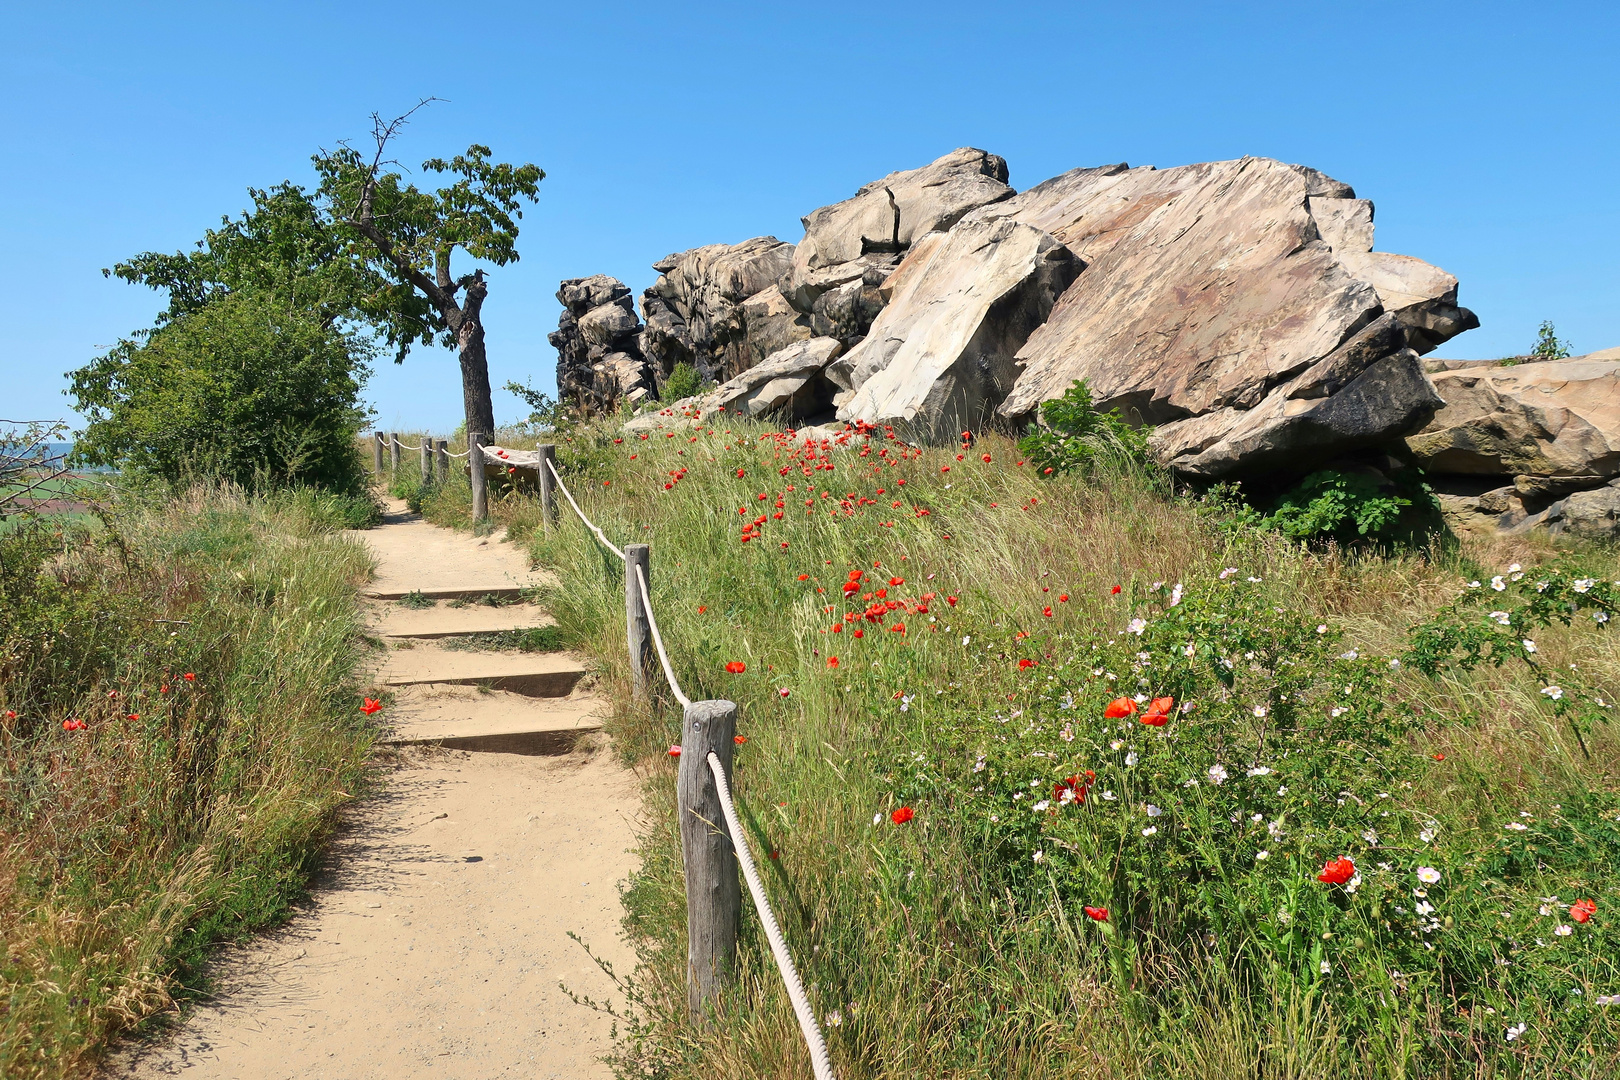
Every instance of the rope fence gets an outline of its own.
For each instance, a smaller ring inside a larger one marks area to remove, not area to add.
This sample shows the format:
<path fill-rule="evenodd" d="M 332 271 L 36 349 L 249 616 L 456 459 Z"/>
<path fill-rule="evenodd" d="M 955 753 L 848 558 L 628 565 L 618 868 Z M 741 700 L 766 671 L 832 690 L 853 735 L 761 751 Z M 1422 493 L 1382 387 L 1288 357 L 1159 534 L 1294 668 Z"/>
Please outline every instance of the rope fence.
<path fill-rule="evenodd" d="M 825 1041 L 763 885 L 734 804 L 729 778 L 737 709 L 730 701 L 692 701 L 681 690 L 657 624 L 646 573 L 647 545 L 629 545 L 623 551 L 610 542 L 601 528 L 586 516 L 554 465 L 554 447 L 541 447 L 540 462 L 586 529 L 626 565 L 627 615 L 641 615 L 667 684 L 684 711 L 681 764 L 678 788 L 688 904 L 688 975 L 689 1009 L 694 1020 L 703 1020 L 703 1005 L 733 977 L 740 908 L 736 868 L 741 870 L 810 1053 L 815 1080 L 835 1080 Z M 645 686 L 643 650 L 637 647 L 638 629 L 632 616 L 628 629 L 633 672 L 638 692 Z M 551 521 L 550 484 L 542 484 L 543 517 Z M 710 804 L 717 802 L 727 833 L 719 834 Z M 728 851 L 735 857 L 730 867 L 715 855 Z M 705 771 L 711 780 L 699 790 L 698 781 Z"/>

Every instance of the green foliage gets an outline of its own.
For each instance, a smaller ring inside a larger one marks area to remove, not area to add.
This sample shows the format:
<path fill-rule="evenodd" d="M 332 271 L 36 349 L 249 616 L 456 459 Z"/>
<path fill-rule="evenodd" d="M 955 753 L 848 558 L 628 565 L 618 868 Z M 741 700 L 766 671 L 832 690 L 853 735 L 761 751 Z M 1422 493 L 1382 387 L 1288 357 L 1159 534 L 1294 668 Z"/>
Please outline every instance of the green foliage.
<path fill-rule="evenodd" d="M 553 432 L 567 430 L 572 420 L 566 404 L 555 400 L 542 391 L 535 390 L 529 385 L 510 380 L 505 384 L 504 389 L 518 397 L 530 408 L 530 414 L 519 426 L 524 434 L 548 431 Z"/>
<path fill-rule="evenodd" d="M 1271 502 L 1266 510 L 1244 504 L 1235 489 L 1224 489 L 1213 494 L 1211 505 L 1230 515 L 1227 527 L 1237 529 L 1257 528 L 1272 531 L 1296 542 L 1316 542 L 1330 540 L 1347 545 L 1361 543 L 1410 543 L 1431 531 L 1437 506 L 1428 486 L 1414 477 L 1402 474 L 1391 481 L 1371 472 L 1346 472 L 1330 469 L 1312 473 Z"/>
<path fill-rule="evenodd" d="M 660 398 L 666 402 L 673 402 L 697 395 L 703 390 L 703 383 L 698 373 L 691 364 L 683 361 L 677 363 L 665 381 Z"/>
<path fill-rule="evenodd" d="M 1553 323 L 1545 320 L 1538 329 L 1536 342 L 1528 356 L 1532 361 L 1557 360 L 1567 358 L 1572 355 L 1572 349 L 1568 340 L 1560 340 L 1556 335 Z"/>
<path fill-rule="evenodd" d="M 102 273 L 168 293 L 168 308 L 158 316 L 158 326 L 190 315 L 225 297 L 246 291 L 279 298 L 288 308 L 303 312 L 327 329 L 348 321 L 374 333 L 401 360 L 412 343 L 430 344 L 437 329 L 435 312 L 425 298 L 371 266 L 354 244 L 354 239 L 319 197 L 288 181 L 267 190 L 248 189 L 254 207 L 206 232 L 194 251 L 171 254 L 144 252 Z"/>
<path fill-rule="evenodd" d="M 1141 471 L 1147 467 L 1149 430 L 1134 427 L 1121 418 L 1116 409 L 1105 413 L 1096 410 L 1090 390 L 1084 380 L 1077 380 L 1060 398 L 1043 402 L 1040 408 L 1042 425 L 1031 425 L 1028 434 L 1018 442 L 1019 451 L 1044 474 L 1078 471 L 1086 474 L 1100 466 L 1119 471 Z"/>
<path fill-rule="evenodd" d="M 285 918 L 301 895 L 340 806 L 363 790 L 372 728 L 357 710 L 360 619 L 352 583 L 369 565 L 363 546 L 335 534 L 349 511 L 335 497 L 299 491 L 250 500 L 223 489 L 156 506 L 122 495 L 106 508 L 104 530 L 58 533 L 41 517 L 0 539 L 0 795 L 0 1002 L 0 1060 L 8 1077 L 85 1076 L 109 1038 L 149 1016 L 175 1009 L 170 995 L 199 979 L 209 947 Z"/>
<path fill-rule="evenodd" d="M 71 375 L 71 392 L 89 422 L 76 447 L 77 455 L 90 463 L 128 465 L 173 483 L 208 478 L 224 479 L 254 490 L 268 486 L 313 485 L 356 494 L 365 490 L 365 473 L 355 439 L 369 418 L 358 397 L 372 355 L 367 342 L 289 306 L 284 296 L 271 292 L 232 292 L 167 322 L 139 340 L 126 340 Z"/>
<path fill-rule="evenodd" d="M 1504 575 L 1493 576 L 1487 585 L 1474 579 L 1454 601 L 1411 630 L 1410 648 L 1403 659 L 1417 670 L 1436 677 L 1447 671 L 1470 672 L 1486 664 L 1498 668 L 1511 664 L 1528 670 L 1557 717 L 1566 723 L 1586 754 L 1586 741 L 1597 724 L 1606 724 L 1613 701 L 1574 663 L 1563 673 L 1546 665 L 1531 634 L 1557 624 L 1568 627 L 1577 619 L 1588 619 L 1601 630 L 1620 612 L 1620 593 L 1611 583 L 1555 563 L 1527 572 L 1515 562 Z"/>
<path fill-rule="evenodd" d="M 1109 909 L 1106 925 L 1090 925 L 1089 944 L 1110 956 L 1122 999 L 1155 992 L 1153 973 L 1216 960 L 1241 980 L 1280 993 L 1302 990 L 1326 1000 L 1345 1034 L 1362 1039 L 1419 1016 L 1433 995 L 1450 994 L 1463 1014 L 1511 1016 L 1512 1002 L 1615 981 L 1620 940 L 1606 923 L 1552 933 L 1542 895 L 1594 896 L 1620 867 L 1619 799 L 1595 792 L 1569 796 L 1516 831 L 1518 805 L 1503 808 L 1485 836 L 1440 826 L 1441 807 L 1405 793 L 1429 788 L 1440 766 L 1425 749 L 1423 711 L 1402 700 L 1390 659 L 1350 648 L 1339 629 L 1276 605 L 1260 587 L 1234 571 L 1208 587 L 1149 589 L 1132 608 L 1133 620 L 1059 651 L 1035 704 L 964 725 L 961 752 L 941 757 L 937 771 L 897 767 L 905 798 L 938 800 L 933 791 L 973 792 L 957 801 L 964 830 L 981 830 L 1009 889 L 1035 903 L 1054 888 L 1077 926 L 1088 926 L 1082 905 Z M 1357 875 L 1341 885 L 1316 879 L 1326 862 L 1350 857 Z M 1175 699 L 1160 727 L 1142 722 L 1153 698 Z M 1446 1032 L 1462 1046 L 1484 1027 L 1476 1018 Z M 1117 698 L 1134 714 L 1108 719 L 1104 708 Z M 1557 945 L 1528 944 L 1538 932 Z"/>

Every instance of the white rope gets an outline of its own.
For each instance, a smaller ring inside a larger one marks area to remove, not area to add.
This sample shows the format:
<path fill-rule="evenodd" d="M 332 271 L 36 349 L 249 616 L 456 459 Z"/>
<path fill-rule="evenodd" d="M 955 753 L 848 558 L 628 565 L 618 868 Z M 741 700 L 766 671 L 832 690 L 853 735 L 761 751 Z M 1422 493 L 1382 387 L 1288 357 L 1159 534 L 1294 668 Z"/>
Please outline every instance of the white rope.
<path fill-rule="evenodd" d="M 601 543 L 623 561 L 625 553 L 610 542 L 600 528 L 590 521 L 583 513 L 564 483 L 551 460 L 547 459 L 546 464 L 556 481 L 559 488 L 582 522 L 594 533 Z"/>
<path fill-rule="evenodd" d="M 454 458 L 465 458 L 469 456 L 468 452 L 459 453 L 449 452 L 445 450 L 446 456 Z"/>
<path fill-rule="evenodd" d="M 635 563 L 634 568 L 639 585 L 643 607 L 646 612 L 653 640 L 666 678 L 676 698 L 684 708 L 692 703 L 680 689 L 665 650 L 652 608 L 646 578 L 641 566 Z"/>
<path fill-rule="evenodd" d="M 732 803 L 731 794 L 720 760 L 712 750 L 706 759 L 720 796 L 721 807 L 742 870 L 810 1052 L 815 1080 L 835 1080 L 823 1037 L 807 998 L 778 923 L 770 906 Z"/>

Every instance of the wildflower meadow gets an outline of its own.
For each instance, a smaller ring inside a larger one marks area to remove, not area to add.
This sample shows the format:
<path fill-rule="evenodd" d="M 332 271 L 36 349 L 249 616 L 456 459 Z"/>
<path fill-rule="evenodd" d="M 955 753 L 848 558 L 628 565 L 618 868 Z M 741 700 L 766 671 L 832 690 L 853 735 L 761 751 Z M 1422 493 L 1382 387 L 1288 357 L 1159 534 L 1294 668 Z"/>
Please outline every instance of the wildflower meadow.
<path fill-rule="evenodd" d="M 992 1077 L 1612 1076 L 1620 1066 L 1620 732 L 1609 722 L 1620 659 L 1609 624 L 1620 602 L 1614 553 L 1517 538 L 1494 546 L 1343 550 L 1234 525 L 1225 508 L 1145 469 L 1054 470 L 1000 436 L 964 433 L 959 447 L 919 450 L 878 427 L 809 437 L 732 418 L 670 415 L 665 430 L 631 435 L 605 422 L 558 433 L 563 474 L 584 509 L 616 541 L 652 544 L 651 589 L 664 639 L 687 694 L 741 703 L 735 786 L 746 826 L 842 1076 Z M 745 914 L 741 979 L 708 1028 L 685 1024 L 683 891 L 673 794 L 681 715 L 666 696 L 638 706 L 628 695 L 621 566 L 568 514 L 548 532 L 531 497 L 510 491 L 494 512 L 559 578 L 546 600 L 567 643 L 591 653 L 616 693 L 615 746 L 640 769 L 649 823 L 625 901 L 642 968 L 618 975 L 632 998 L 619 1065 L 625 1076 L 794 1076 L 806 1071 L 803 1046 L 764 944 Z M 452 485 L 418 496 L 431 519 L 465 522 L 465 491 Z"/>

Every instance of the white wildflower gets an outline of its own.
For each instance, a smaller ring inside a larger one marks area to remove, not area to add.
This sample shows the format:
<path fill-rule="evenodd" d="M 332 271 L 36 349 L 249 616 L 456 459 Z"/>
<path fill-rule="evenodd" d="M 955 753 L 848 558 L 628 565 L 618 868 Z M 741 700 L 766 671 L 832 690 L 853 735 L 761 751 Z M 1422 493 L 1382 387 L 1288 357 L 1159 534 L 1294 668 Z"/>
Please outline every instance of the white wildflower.
<path fill-rule="evenodd" d="M 1037 812 L 1043 811 L 1049 808 L 1050 804 L 1050 800 L 1043 799 L 1032 805 L 1032 811 Z"/>
<path fill-rule="evenodd" d="M 1263 861 L 1269 857 L 1269 851 L 1261 850 L 1256 853 L 1255 858 L 1256 861 Z"/>
<path fill-rule="evenodd" d="M 1163 812 L 1161 808 L 1152 804 L 1145 805 L 1145 813 L 1151 818 L 1156 818 L 1162 815 Z"/>
<path fill-rule="evenodd" d="M 1263 766 L 1257 766 L 1247 770 L 1246 775 L 1250 777 L 1264 776 L 1271 775 L 1273 771 L 1269 767 Z"/>
<path fill-rule="evenodd" d="M 1044 860 L 1044 853 L 1042 850 L 1038 850 L 1033 853 L 1032 858 L 1034 862 L 1038 863 Z"/>
<path fill-rule="evenodd" d="M 1560 924 L 1554 928 L 1554 934 L 1561 937 L 1565 937 L 1570 936 L 1573 932 L 1573 928 L 1567 924 Z"/>
<path fill-rule="evenodd" d="M 1427 884 L 1437 884 L 1441 879 L 1441 873 L 1435 868 L 1427 866 L 1422 866 L 1417 869 L 1416 874 L 1419 880 Z"/>
<path fill-rule="evenodd" d="M 1503 626 L 1509 625 L 1511 616 L 1507 611 L 1494 611 L 1489 613 L 1487 617 L 1492 620 Z"/>
<path fill-rule="evenodd" d="M 1183 585 L 1180 583 L 1176 583 L 1173 588 L 1168 606 L 1173 607 L 1178 605 L 1183 595 Z"/>
<path fill-rule="evenodd" d="M 1494 576 L 1491 580 L 1491 588 L 1496 591 L 1500 592 L 1506 590 L 1506 584 L 1502 576 Z"/>
<path fill-rule="evenodd" d="M 1140 834 L 1144 837 L 1150 837 L 1156 834 L 1158 830 L 1156 826 L 1150 826 L 1142 829 Z"/>
<path fill-rule="evenodd" d="M 1228 772 L 1222 765 L 1217 764 L 1210 767 L 1207 773 L 1212 783 L 1218 786 L 1228 778 Z"/>
<path fill-rule="evenodd" d="M 1229 567 L 1221 571 L 1218 576 L 1220 580 L 1224 580 L 1227 578 L 1240 572 L 1238 568 L 1233 567 Z"/>
<path fill-rule="evenodd" d="M 1563 696 L 1562 688 L 1555 685 L 1543 688 L 1540 692 L 1552 700 L 1556 701 L 1561 700 Z"/>
<path fill-rule="evenodd" d="M 1525 1033 L 1527 1026 L 1524 1022 L 1506 1028 L 1506 1037 L 1507 1041 L 1513 1041 Z"/>
<path fill-rule="evenodd" d="M 1525 831 L 1528 827 L 1522 823 L 1517 821 L 1508 823 L 1507 828 L 1514 831 Z"/>
<path fill-rule="evenodd" d="M 1127 753 L 1123 763 L 1128 767 L 1133 767 L 1138 763 L 1139 759 L 1138 755 L 1134 750 Z"/>

